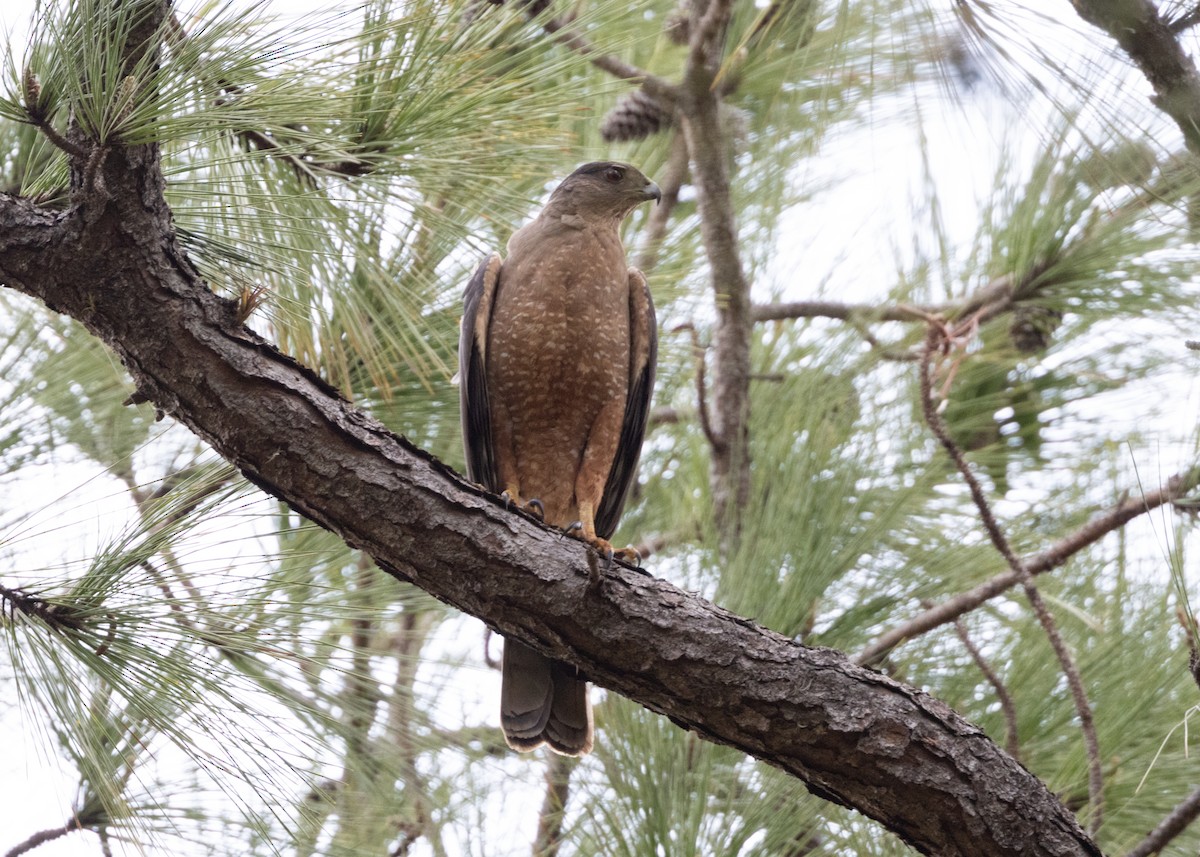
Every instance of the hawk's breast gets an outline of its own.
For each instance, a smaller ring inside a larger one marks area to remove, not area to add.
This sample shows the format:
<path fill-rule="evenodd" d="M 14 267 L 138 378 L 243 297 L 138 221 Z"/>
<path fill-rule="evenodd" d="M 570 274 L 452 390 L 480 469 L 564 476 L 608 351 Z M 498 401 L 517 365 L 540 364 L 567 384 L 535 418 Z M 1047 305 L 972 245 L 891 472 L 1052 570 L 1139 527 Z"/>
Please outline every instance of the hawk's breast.
<path fill-rule="evenodd" d="M 509 417 L 524 495 L 545 497 L 572 483 L 584 448 L 599 411 L 616 401 L 623 405 L 628 389 L 630 337 L 628 275 L 623 249 L 614 231 L 610 237 L 589 229 L 561 229 L 538 240 L 513 241 L 512 253 L 502 267 L 490 328 L 487 372 L 489 387 L 503 407 L 494 416 Z M 608 455 L 616 455 L 616 439 Z"/>

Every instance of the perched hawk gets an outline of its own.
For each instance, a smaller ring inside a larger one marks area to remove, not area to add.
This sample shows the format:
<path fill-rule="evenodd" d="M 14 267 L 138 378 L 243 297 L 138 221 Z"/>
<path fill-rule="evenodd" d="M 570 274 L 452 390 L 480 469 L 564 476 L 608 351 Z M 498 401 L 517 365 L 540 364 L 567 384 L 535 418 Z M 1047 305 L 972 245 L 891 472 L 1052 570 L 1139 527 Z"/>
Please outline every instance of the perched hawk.
<path fill-rule="evenodd" d="M 461 416 L 469 477 L 611 556 L 610 543 L 636 469 L 647 420 L 655 369 L 657 335 L 654 312 L 644 275 L 627 265 L 618 226 L 639 203 L 660 198 L 659 188 L 632 165 L 596 161 L 580 167 L 557 187 L 541 215 L 510 237 L 505 260 L 495 252 L 480 265 L 467 287 L 460 343 Z M 546 743 L 560 754 L 581 755 L 590 751 L 594 739 L 587 685 L 573 667 L 547 658 L 514 640 L 505 642 L 500 719 L 509 746 L 526 752 Z"/>

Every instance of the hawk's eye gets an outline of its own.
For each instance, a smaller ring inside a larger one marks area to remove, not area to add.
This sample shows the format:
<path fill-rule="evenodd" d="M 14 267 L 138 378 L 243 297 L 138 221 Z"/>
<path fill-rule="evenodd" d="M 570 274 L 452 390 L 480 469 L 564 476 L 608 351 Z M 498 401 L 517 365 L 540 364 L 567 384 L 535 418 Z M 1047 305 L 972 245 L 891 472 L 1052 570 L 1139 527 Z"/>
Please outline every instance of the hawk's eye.
<path fill-rule="evenodd" d="M 605 179 L 611 183 L 618 183 L 623 177 L 624 172 L 620 168 L 614 167 L 609 167 L 604 174 Z"/>

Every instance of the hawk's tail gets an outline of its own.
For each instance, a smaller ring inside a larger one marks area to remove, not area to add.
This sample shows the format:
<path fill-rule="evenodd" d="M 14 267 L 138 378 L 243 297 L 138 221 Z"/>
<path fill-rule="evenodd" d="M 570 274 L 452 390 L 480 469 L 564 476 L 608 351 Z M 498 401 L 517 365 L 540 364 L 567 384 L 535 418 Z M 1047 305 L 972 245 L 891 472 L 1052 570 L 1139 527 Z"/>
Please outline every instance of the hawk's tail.
<path fill-rule="evenodd" d="M 591 752 L 593 741 L 593 724 L 587 684 L 571 666 L 548 658 L 518 642 L 510 640 L 505 642 L 502 671 L 501 722 L 508 746 L 521 751 L 533 750 L 545 742 L 559 754 L 578 756 Z"/>

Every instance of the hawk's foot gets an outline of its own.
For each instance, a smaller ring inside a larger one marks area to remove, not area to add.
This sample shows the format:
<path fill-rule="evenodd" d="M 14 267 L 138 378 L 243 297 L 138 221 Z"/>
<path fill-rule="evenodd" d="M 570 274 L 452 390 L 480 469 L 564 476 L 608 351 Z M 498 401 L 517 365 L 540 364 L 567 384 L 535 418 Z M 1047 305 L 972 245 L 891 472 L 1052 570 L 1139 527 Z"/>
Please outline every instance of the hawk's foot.
<path fill-rule="evenodd" d="M 614 555 L 625 561 L 625 556 L 627 549 L 614 553 L 613 547 L 609 541 L 594 534 L 589 535 L 587 527 L 580 521 L 575 521 L 562 530 L 563 534 L 587 543 L 605 560 L 605 570 L 610 567 Z M 636 555 L 637 551 L 632 551 Z"/>
<path fill-rule="evenodd" d="M 640 553 L 634 546 L 631 545 L 614 552 L 615 558 L 623 562 L 638 568 L 642 567 L 641 566 L 642 557 Z"/>
<path fill-rule="evenodd" d="M 509 490 L 505 490 L 499 495 L 504 501 L 506 511 L 515 506 L 515 507 L 520 510 L 535 517 L 541 521 L 545 521 L 545 511 L 544 506 L 541 500 L 537 498 L 532 498 L 528 501 L 523 501 L 517 493 Z"/>

